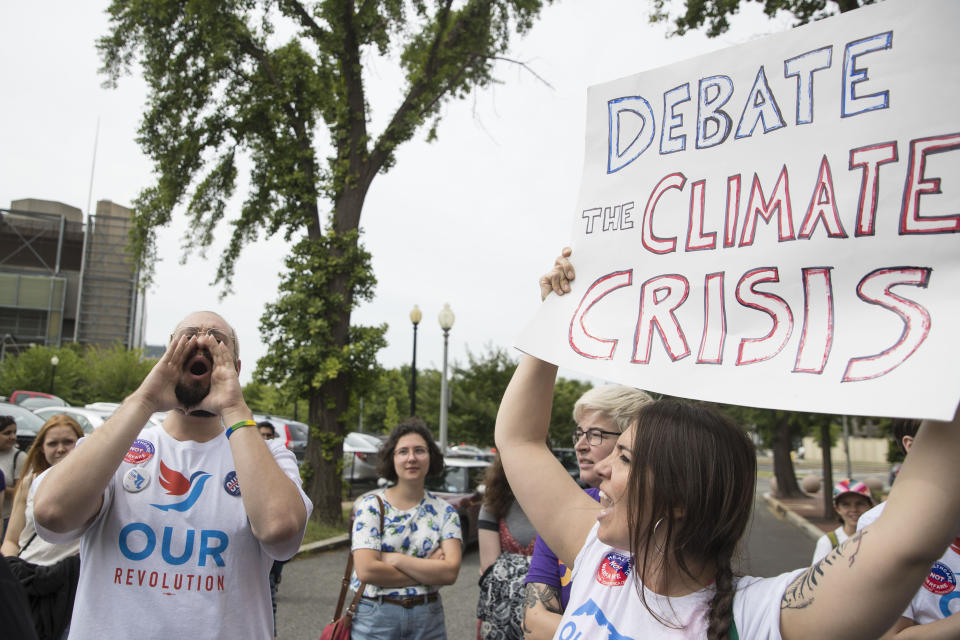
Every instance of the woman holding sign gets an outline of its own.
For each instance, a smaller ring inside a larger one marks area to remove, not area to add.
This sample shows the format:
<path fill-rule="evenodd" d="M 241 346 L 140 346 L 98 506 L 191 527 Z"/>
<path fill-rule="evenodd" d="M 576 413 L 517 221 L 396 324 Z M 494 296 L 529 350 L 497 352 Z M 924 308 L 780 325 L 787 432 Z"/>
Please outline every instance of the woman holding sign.
<path fill-rule="evenodd" d="M 869 529 L 856 534 L 814 566 L 766 579 L 736 576 L 731 561 L 749 520 L 754 497 L 756 461 L 754 447 L 743 431 L 706 406 L 673 400 L 659 400 L 638 410 L 634 425 L 622 434 L 613 453 L 597 466 L 601 481 L 599 506 L 581 491 L 545 446 L 557 367 L 526 354 L 521 361 L 500 405 L 495 437 L 510 484 L 525 513 L 562 562 L 575 565 L 571 598 L 555 637 L 679 638 L 810 639 L 875 640 L 894 623 L 933 564 L 955 535 L 960 509 L 960 465 L 960 419 L 950 424 L 931 422 L 924 424 L 881 518 Z M 540 279 L 542 296 L 568 293 L 575 274 L 566 248 L 552 270 Z"/>

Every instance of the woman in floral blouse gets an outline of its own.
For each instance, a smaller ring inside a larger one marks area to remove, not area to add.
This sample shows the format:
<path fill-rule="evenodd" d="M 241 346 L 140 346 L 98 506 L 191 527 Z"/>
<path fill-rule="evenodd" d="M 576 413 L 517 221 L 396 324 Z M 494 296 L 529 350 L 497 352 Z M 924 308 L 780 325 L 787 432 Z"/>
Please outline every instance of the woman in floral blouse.
<path fill-rule="evenodd" d="M 461 533 L 458 515 L 450 504 L 424 490 L 425 478 L 443 473 L 443 457 L 428 428 L 419 419 L 411 419 L 395 427 L 381 449 L 378 465 L 379 475 L 394 484 L 359 500 L 355 510 L 352 541 L 355 569 L 353 588 L 359 588 L 361 582 L 366 584 L 352 627 L 351 639 L 404 640 L 433 640 L 446 638 L 443 609 L 437 588 L 455 582 L 461 563 Z M 385 510 L 383 532 L 380 531 L 380 507 L 375 495 L 381 496 Z"/>

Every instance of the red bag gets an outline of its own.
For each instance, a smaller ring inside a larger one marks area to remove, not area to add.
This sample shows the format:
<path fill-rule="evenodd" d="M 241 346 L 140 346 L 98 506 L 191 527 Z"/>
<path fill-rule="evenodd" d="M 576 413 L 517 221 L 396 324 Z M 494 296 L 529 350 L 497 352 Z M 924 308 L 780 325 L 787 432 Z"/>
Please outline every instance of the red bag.
<path fill-rule="evenodd" d="M 320 640 L 350 640 L 352 618 L 353 610 L 348 610 L 347 614 L 331 623 L 325 627 L 320 637 Z"/>
<path fill-rule="evenodd" d="M 352 550 L 348 557 L 344 576 L 342 580 L 341 590 L 332 620 L 323 630 L 319 640 L 350 640 L 352 620 L 356 612 L 357 606 L 367 583 L 361 583 L 350 605 L 344 615 L 340 615 L 350 582 L 350 578 L 353 566 L 353 555 Z M 375 495 L 380 508 L 380 531 L 382 536 L 384 522 L 384 515 L 385 507 L 379 495 Z"/>

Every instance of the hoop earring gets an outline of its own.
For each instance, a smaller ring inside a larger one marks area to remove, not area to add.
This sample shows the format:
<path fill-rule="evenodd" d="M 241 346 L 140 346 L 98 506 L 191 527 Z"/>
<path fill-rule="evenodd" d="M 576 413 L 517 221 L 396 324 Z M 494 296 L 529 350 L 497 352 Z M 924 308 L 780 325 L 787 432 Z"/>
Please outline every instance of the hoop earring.
<path fill-rule="evenodd" d="M 656 539 L 656 535 L 658 527 L 662 524 L 664 518 L 661 517 L 655 524 L 653 531 L 653 535 L 655 550 L 663 556 L 664 550 L 659 544 L 658 545 Z"/>

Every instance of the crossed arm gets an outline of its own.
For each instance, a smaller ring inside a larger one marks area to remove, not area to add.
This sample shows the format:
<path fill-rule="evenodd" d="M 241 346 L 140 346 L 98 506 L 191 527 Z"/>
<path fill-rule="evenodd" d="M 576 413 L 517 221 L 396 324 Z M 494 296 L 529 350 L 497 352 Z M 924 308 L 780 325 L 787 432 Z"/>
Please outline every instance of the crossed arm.
<path fill-rule="evenodd" d="M 355 549 L 353 553 L 356 573 L 360 581 L 382 587 L 401 587 L 421 584 L 425 585 L 438 586 L 453 584 L 456 580 L 460 569 L 462 551 L 460 540 L 455 538 L 449 538 L 442 541 L 428 558 L 420 558 L 397 552 L 383 552 L 373 549 Z"/>

